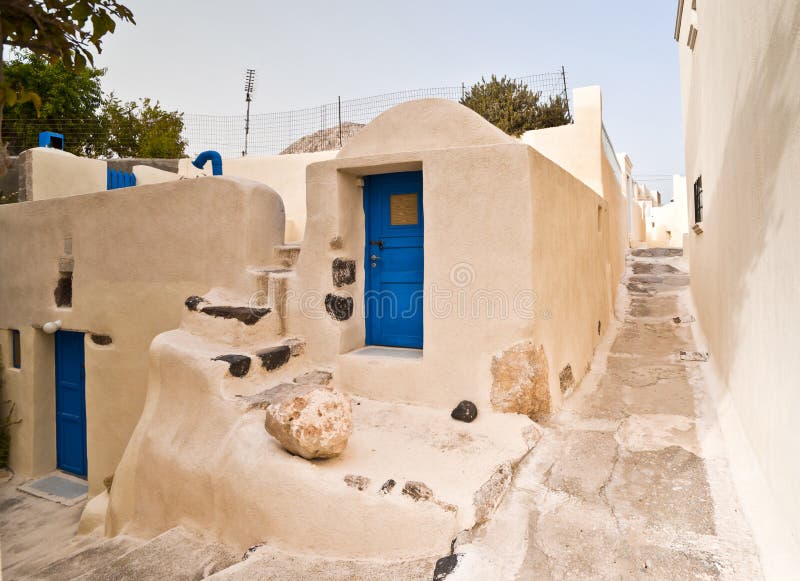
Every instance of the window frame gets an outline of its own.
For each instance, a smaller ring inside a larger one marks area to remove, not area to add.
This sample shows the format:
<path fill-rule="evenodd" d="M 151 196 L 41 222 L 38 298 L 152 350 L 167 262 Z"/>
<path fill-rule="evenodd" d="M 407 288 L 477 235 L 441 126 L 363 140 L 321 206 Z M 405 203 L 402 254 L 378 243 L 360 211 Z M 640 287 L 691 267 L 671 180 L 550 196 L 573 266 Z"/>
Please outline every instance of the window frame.
<path fill-rule="evenodd" d="M 21 338 L 20 331 L 16 329 L 10 329 L 10 347 L 11 345 L 10 354 L 10 366 L 14 369 L 21 369 L 22 358 L 21 347 Z"/>
<path fill-rule="evenodd" d="M 703 197 L 702 174 L 694 181 L 694 194 L 693 198 L 694 204 L 694 212 L 695 224 L 701 224 L 703 221 Z"/>

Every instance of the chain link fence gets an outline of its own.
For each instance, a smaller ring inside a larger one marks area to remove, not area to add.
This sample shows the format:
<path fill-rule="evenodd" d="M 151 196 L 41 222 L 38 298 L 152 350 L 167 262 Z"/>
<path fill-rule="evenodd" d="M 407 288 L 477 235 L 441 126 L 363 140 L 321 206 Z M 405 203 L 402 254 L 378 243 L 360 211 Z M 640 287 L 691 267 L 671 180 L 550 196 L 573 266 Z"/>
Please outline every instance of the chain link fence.
<path fill-rule="evenodd" d="M 246 115 L 211 115 L 187 113 L 183 114 L 183 129 L 180 138 L 186 144 L 185 153 L 192 157 L 205 150 L 216 150 L 225 158 L 241 157 L 246 148 L 248 155 L 257 156 L 330 150 L 340 148 L 365 125 L 386 110 L 396 105 L 417 99 L 438 98 L 459 101 L 472 85 L 453 86 L 402 91 L 355 99 L 342 100 L 304 109 L 276 113 L 250 114 L 249 133 L 245 142 Z M 99 119 L 36 119 L 14 124 L 3 123 L 3 139 L 9 142 L 12 154 L 36 145 L 40 131 L 56 131 L 65 135 L 65 145 L 68 150 L 85 155 L 102 155 L 100 144 L 109 142 L 108 130 Z M 569 102 L 566 70 L 562 67 L 559 71 L 514 78 L 545 99 L 559 96 Z M 136 144 L 121 144 L 133 148 Z"/>

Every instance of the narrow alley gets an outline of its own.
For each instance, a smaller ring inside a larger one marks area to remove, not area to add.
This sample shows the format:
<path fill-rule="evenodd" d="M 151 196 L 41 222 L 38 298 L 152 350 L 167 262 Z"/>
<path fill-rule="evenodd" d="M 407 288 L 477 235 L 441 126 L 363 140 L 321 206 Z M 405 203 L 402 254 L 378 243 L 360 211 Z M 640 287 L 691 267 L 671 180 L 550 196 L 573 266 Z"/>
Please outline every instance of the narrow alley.
<path fill-rule="evenodd" d="M 543 438 L 518 468 L 511 490 L 489 526 L 456 543 L 455 551 L 466 566 L 459 565 L 450 578 L 461 579 L 758 579 L 762 578 L 757 552 L 735 495 L 719 430 L 703 379 L 704 354 L 696 352 L 690 309 L 688 267 L 679 249 L 631 250 L 615 323 L 596 352 L 591 371 L 559 413 L 546 424 Z"/>

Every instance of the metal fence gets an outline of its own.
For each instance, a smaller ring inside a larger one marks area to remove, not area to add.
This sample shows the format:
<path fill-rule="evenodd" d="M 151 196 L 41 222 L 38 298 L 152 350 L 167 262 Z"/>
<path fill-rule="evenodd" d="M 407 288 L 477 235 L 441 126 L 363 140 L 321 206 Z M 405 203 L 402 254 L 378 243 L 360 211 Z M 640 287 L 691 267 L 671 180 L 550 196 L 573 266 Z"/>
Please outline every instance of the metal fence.
<path fill-rule="evenodd" d="M 470 83 L 455 86 L 402 91 L 355 99 L 341 100 L 314 107 L 282 112 L 250 115 L 248 144 L 247 149 L 248 155 L 257 156 L 328 150 L 340 148 L 367 123 L 389 108 L 408 101 L 427 98 L 438 98 L 459 101 L 471 87 Z M 93 144 L 109 142 L 108 131 L 98 119 L 66 119 L 54 120 L 36 119 L 12 126 L 4 122 L 3 138 L 11 142 L 11 152 L 35 145 L 39 131 L 54 130 L 64 134 L 66 149 L 92 156 L 102 156 L 102 144 L 93 152 Z M 181 138 L 186 144 L 185 153 L 192 157 L 204 150 L 216 150 L 225 158 L 242 157 L 245 144 L 245 115 L 211 115 L 187 113 L 182 116 L 184 125 Z M 569 101 L 566 71 L 563 67 L 559 71 L 514 78 L 545 99 L 559 96 Z"/>
<path fill-rule="evenodd" d="M 248 155 L 267 155 L 336 149 L 341 147 L 366 124 L 391 107 L 412 100 L 428 98 L 437 98 L 459 101 L 471 85 L 454 86 L 402 91 L 356 99 L 340 100 L 311 108 L 282 112 L 251 115 L 248 145 Z M 184 139 L 188 143 L 187 152 L 193 155 L 204 149 L 213 149 L 220 152 L 224 158 L 238 157 L 243 154 L 245 119 L 244 115 L 225 116 L 186 114 L 184 118 Z M 543 99 L 560 96 L 568 100 L 566 70 L 526 76 L 514 80 L 525 83 L 531 90 L 540 93 Z"/>

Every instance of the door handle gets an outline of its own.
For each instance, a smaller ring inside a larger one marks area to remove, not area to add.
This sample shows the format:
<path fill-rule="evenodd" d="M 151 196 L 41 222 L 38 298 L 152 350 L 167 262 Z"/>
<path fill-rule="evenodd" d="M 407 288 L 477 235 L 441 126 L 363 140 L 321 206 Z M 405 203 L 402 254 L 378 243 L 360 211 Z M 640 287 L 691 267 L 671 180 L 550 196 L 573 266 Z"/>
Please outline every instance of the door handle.
<path fill-rule="evenodd" d="M 379 257 L 373 254 L 373 255 L 370 256 L 370 260 L 374 262 L 375 261 L 381 260 L 381 257 Z"/>
<path fill-rule="evenodd" d="M 380 240 L 376 241 L 370 241 L 371 246 L 372 245 L 377 245 L 382 251 L 384 245 L 383 240 Z"/>

